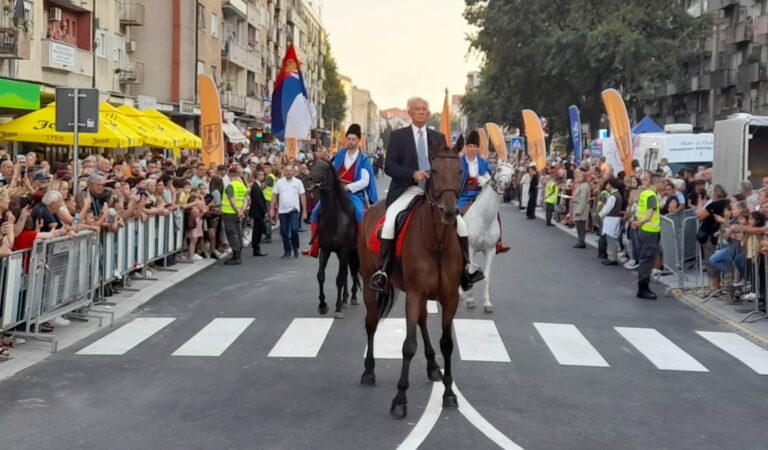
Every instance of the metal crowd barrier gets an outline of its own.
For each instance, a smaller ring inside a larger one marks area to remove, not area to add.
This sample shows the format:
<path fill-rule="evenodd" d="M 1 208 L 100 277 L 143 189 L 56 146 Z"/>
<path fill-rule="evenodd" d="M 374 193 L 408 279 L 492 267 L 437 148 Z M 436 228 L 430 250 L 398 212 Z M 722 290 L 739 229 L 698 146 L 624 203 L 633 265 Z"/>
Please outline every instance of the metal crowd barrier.
<path fill-rule="evenodd" d="M 26 335 L 52 341 L 52 352 L 56 349 L 55 336 L 48 334 L 41 334 L 39 329 L 41 324 L 61 315 L 90 308 L 106 285 L 125 279 L 133 272 L 181 251 L 184 246 L 184 224 L 182 211 L 174 211 L 170 216 L 152 216 L 145 222 L 131 219 L 115 233 L 83 231 L 74 236 L 35 241 L 31 250 L 13 252 L 9 257 L 0 258 L 0 332 L 24 328 Z"/>
<path fill-rule="evenodd" d="M 695 236 L 698 226 L 695 210 L 686 210 L 676 213 L 661 217 L 661 227 L 660 240 L 663 258 L 664 269 L 673 273 L 678 276 L 678 288 L 684 288 L 688 279 L 686 275 L 686 270 L 692 263 L 697 270 L 698 277 L 701 277 L 701 256 Z"/>

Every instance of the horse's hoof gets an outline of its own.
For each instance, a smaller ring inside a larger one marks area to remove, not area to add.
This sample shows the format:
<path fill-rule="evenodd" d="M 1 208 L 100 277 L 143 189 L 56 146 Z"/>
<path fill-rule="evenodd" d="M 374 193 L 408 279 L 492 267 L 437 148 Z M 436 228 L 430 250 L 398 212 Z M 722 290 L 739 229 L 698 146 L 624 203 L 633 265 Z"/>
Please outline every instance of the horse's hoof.
<path fill-rule="evenodd" d="M 487 313 L 493 313 L 493 309 L 492 305 L 487 305 L 485 306 L 484 307 L 484 312 Z"/>
<path fill-rule="evenodd" d="M 360 384 L 364 386 L 374 387 L 376 382 L 376 378 L 374 374 L 368 374 L 364 373 L 361 377 Z"/>
<path fill-rule="evenodd" d="M 470 299 L 466 301 L 466 305 L 467 309 L 474 309 L 476 305 L 474 300 L 472 299 Z"/>
<path fill-rule="evenodd" d="M 329 309 L 328 308 L 327 306 L 321 306 L 319 307 L 318 308 L 318 313 L 322 315 L 326 315 L 327 314 Z"/>
<path fill-rule="evenodd" d="M 339 311 L 334 313 L 334 318 L 337 319 L 342 319 L 344 318 L 344 314 L 341 312 Z"/>
<path fill-rule="evenodd" d="M 434 368 L 436 369 L 429 370 L 429 368 L 427 372 L 429 380 L 433 382 L 438 382 L 442 381 L 442 373 L 439 368 Z"/>
<path fill-rule="evenodd" d="M 398 419 L 404 419 L 407 415 L 407 404 L 397 404 L 393 403 L 390 410 L 390 414 L 393 418 Z"/>
<path fill-rule="evenodd" d="M 456 396 L 454 395 L 445 395 L 443 398 L 443 407 L 446 408 L 457 408 L 458 406 L 458 401 Z"/>
<path fill-rule="evenodd" d="M 351 305 L 354 306 L 360 305 L 359 304 L 358 299 L 355 297 L 354 296 L 351 300 Z"/>

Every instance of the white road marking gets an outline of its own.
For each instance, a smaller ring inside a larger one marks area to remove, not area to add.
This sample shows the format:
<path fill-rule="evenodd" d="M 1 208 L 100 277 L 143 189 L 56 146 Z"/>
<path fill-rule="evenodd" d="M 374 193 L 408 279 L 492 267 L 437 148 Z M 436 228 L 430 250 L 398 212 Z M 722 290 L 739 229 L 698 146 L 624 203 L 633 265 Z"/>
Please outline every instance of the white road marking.
<path fill-rule="evenodd" d="M 269 353 L 268 357 L 294 357 L 313 358 L 317 356 L 322 345 L 333 323 L 334 319 L 330 318 L 295 318 Z"/>
<path fill-rule="evenodd" d="M 442 395 L 445 389 L 442 382 L 433 383 L 432 391 L 426 407 L 420 419 L 403 442 L 398 446 L 398 450 L 414 450 L 419 448 L 424 442 L 438 421 L 443 410 L 442 405 Z M 524 450 L 520 446 L 513 442 L 486 420 L 465 398 L 454 382 L 453 389 L 459 404 L 459 412 L 477 429 L 502 449 L 509 450 Z"/>
<path fill-rule="evenodd" d="M 427 310 L 429 314 L 437 314 L 438 312 L 438 302 L 434 300 L 429 300 L 427 303 Z"/>
<path fill-rule="evenodd" d="M 386 318 L 379 322 L 374 339 L 374 358 L 379 359 L 402 359 L 402 348 L 406 335 L 406 322 L 404 318 Z"/>
<path fill-rule="evenodd" d="M 542 323 L 535 323 L 533 324 L 560 365 L 566 365 L 596 367 L 609 367 L 609 365 L 596 349 L 595 349 L 578 329 L 572 324 Z"/>
<path fill-rule="evenodd" d="M 655 329 L 647 328 L 613 327 L 621 335 L 660 370 L 703 372 L 708 372 L 708 369 L 701 364 L 695 359 Z"/>
<path fill-rule="evenodd" d="M 460 356 L 463 361 L 508 362 L 510 362 L 510 358 L 501 339 L 496 326 L 493 320 L 455 319 L 453 323 L 456 335 Z"/>
<path fill-rule="evenodd" d="M 710 342 L 740 361 L 760 375 L 768 375 L 768 351 L 758 346 L 741 336 L 734 333 L 724 332 L 707 332 L 697 331 L 697 333 Z"/>
<path fill-rule="evenodd" d="M 245 330 L 254 320 L 253 318 L 216 318 L 207 325 L 172 354 L 174 356 L 220 356 Z"/>
<path fill-rule="evenodd" d="M 122 355 L 138 345 L 174 321 L 176 318 L 153 318 L 146 317 L 142 318 L 137 318 L 81 350 L 75 353 L 79 355 Z"/>

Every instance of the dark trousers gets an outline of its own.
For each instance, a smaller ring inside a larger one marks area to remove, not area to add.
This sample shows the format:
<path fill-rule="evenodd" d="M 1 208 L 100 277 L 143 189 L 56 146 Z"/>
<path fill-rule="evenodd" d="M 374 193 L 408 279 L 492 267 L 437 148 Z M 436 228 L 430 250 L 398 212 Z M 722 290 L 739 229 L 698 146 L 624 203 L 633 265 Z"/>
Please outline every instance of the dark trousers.
<path fill-rule="evenodd" d="M 576 220 L 575 225 L 577 233 L 578 241 L 579 244 L 585 245 L 586 231 L 586 223 L 588 223 L 584 220 Z"/>
<path fill-rule="evenodd" d="M 262 240 L 262 236 L 265 231 L 265 222 L 264 218 L 253 218 L 252 238 L 251 242 L 252 248 L 256 251 L 260 250 L 260 245 Z"/>
<path fill-rule="evenodd" d="M 651 233 L 640 230 L 636 230 L 636 234 L 639 245 L 639 251 L 638 284 L 642 287 L 646 287 L 650 284 L 652 271 L 656 258 L 659 253 L 659 241 L 660 233 Z"/>
<path fill-rule="evenodd" d="M 284 250 L 285 254 L 290 254 L 292 250 L 297 254 L 299 247 L 299 235 L 298 233 L 300 216 L 298 211 L 294 211 L 290 213 L 279 214 L 280 226 L 280 230 L 283 242 Z"/>
<path fill-rule="evenodd" d="M 547 226 L 552 224 L 552 220 L 554 213 L 556 205 L 557 204 L 550 203 L 546 203 L 546 222 Z"/>
<path fill-rule="evenodd" d="M 243 233 L 242 226 L 242 222 L 236 214 L 222 214 L 222 222 L 224 226 L 224 230 L 230 247 L 234 252 L 240 252 L 242 249 Z"/>
<path fill-rule="evenodd" d="M 538 196 L 537 192 L 531 192 L 529 195 L 526 214 L 529 218 L 535 219 L 535 210 Z"/>

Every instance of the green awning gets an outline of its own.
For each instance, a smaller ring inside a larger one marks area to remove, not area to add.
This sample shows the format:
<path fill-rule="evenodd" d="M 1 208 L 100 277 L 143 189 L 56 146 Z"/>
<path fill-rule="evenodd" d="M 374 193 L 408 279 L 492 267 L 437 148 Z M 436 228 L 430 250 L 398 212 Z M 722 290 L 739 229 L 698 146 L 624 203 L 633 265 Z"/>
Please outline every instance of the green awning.
<path fill-rule="evenodd" d="M 40 109 L 40 86 L 36 84 L 6 79 L 0 79 L 0 108 L 26 110 L 30 110 L 34 111 Z"/>

